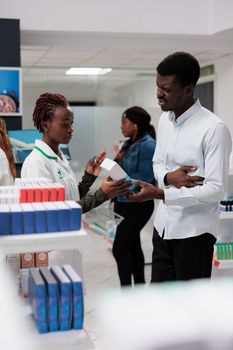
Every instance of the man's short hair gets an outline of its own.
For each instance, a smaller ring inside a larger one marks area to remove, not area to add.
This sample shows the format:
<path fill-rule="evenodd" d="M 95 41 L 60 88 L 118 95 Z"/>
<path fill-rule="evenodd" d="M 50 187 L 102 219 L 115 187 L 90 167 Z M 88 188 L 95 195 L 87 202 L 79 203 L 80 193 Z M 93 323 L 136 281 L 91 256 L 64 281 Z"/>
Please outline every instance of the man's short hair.
<path fill-rule="evenodd" d="M 171 54 L 162 60 L 157 67 L 157 72 L 162 76 L 175 75 L 181 86 L 186 86 L 191 84 L 195 86 L 199 78 L 200 74 L 200 67 L 199 63 L 195 57 L 188 53 L 179 51 L 181 52 L 176 52 Z"/>

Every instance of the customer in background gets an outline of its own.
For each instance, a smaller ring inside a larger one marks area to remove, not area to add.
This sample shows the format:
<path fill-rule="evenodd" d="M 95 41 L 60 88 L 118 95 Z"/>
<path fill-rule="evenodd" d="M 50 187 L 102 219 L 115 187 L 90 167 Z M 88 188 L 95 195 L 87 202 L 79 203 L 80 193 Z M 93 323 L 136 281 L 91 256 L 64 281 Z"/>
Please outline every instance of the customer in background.
<path fill-rule="evenodd" d="M 121 286 L 132 285 L 132 277 L 135 284 L 141 283 L 145 283 L 144 268 L 144 257 L 141 245 L 140 236 L 140 232 L 147 222 L 152 214 L 154 207 L 154 200 L 149 200 L 143 203 L 134 203 L 128 200 L 127 195 L 120 195 L 114 201 L 114 211 L 125 218 L 117 228 L 115 239 L 113 245 L 113 254 L 116 259 Z M 124 136 L 129 138 L 124 143 L 121 149 L 115 159 L 128 175 L 133 179 L 138 179 L 155 185 L 152 163 L 152 159 L 156 145 L 155 136 L 155 128 L 150 124 L 151 118 L 147 111 L 140 107 L 135 106 L 126 110 L 122 116 L 121 129 Z"/>
<path fill-rule="evenodd" d="M 129 196 L 133 201 L 146 201 L 150 199 L 161 199 L 155 218 L 154 227 L 153 243 L 154 247 L 152 263 L 152 282 L 158 282 L 174 280 L 187 280 L 197 278 L 209 278 L 211 274 L 213 250 L 218 232 L 219 216 L 219 202 L 223 197 L 226 189 L 229 167 L 229 157 L 231 152 L 232 144 L 230 132 L 221 119 L 201 105 L 199 100 L 194 97 L 194 90 L 200 74 L 200 65 L 194 56 L 184 52 L 177 52 L 165 58 L 157 67 L 157 96 L 160 107 L 164 112 L 160 117 L 158 130 L 157 145 L 153 160 L 155 176 L 160 188 L 139 181 L 138 183 L 142 188 L 139 194 Z"/>
<path fill-rule="evenodd" d="M 5 121 L 1 118 L 0 119 L 0 186 L 14 185 L 14 179 L 16 176 L 16 170 L 12 151 L 9 139 L 7 132 L 6 125 Z"/>
<path fill-rule="evenodd" d="M 106 177 L 99 188 L 93 195 L 87 194 L 91 186 L 94 182 L 100 172 L 100 164 L 105 156 L 105 152 L 101 151 L 95 159 L 90 160 L 87 164 L 84 175 L 81 182 L 77 184 L 75 176 L 67 160 L 59 147 L 60 144 L 68 144 L 72 138 L 73 130 L 73 112 L 69 106 L 68 102 L 64 96 L 56 93 L 44 93 L 37 99 L 35 108 L 33 114 L 33 121 L 35 126 L 42 134 L 42 140 L 36 140 L 35 146 L 33 150 L 25 160 L 22 167 L 21 174 L 21 178 L 35 178 L 42 177 L 62 184 L 65 188 L 65 199 L 78 201 L 81 204 L 83 212 L 88 211 L 120 193 L 125 191 L 127 187 L 126 183 L 122 180 L 118 181 L 109 181 Z"/>

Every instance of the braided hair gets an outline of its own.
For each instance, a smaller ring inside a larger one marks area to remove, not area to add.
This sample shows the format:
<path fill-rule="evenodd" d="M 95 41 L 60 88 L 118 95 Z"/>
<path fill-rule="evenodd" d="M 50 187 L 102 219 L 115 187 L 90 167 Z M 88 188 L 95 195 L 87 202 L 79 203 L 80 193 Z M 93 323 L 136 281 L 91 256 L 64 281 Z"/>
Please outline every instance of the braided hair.
<path fill-rule="evenodd" d="M 10 171 L 14 179 L 16 176 L 16 169 L 15 165 L 14 160 L 12 149 L 11 147 L 9 138 L 7 132 L 6 125 L 5 121 L 1 118 L 0 119 L 0 146 L 5 153 L 8 160 Z"/>
<path fill-rule="evenodd" d="M 69 104 L 67 100 L 63 95 L 56 93 L 48 93 L 48 92 L 40 95 L 36 102 L 36 104 L 33 113 L 33 118 L 34 126 L 41 132 L 43 132 L 42 122 L 49 120 L 51 120 L 54 115 L 55 110 L 60 107 L 64 107 L 65 108 L 69 106 Z"/>

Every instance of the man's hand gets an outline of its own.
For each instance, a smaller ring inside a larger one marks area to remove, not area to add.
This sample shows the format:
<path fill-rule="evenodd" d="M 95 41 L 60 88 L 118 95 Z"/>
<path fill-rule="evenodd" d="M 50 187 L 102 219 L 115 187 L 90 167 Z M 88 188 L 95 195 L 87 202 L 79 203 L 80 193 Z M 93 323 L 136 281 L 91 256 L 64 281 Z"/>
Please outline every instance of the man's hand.
<path fill-rule="evenodd" d="M 179 168 L 172 172 L 168 172 L 166 175 L 166 182 L 170 185 L 172 185 L 177 188 L 181 188 L 183 186 L 189 188 L 196 187 L 194 186 L 200 185 L 200 181 L 204 181 L 204 178 L 199 176 L 191 176 L 187 174 L 194 171 L 198 168 L 195 166 L 183 166 Z"/>
<path fill-rule="evenodd" d="M 120 194 L 127 193 L 128 191 L 129 185 L 130 187 L 129 183 L 122 179 L 123 180 L 113 180 L 108 176 L 106 177 L 105 177 L 100 187 L 102 190 L 107 196 L 110 199 Z"/>
<path fill-rule="evenodd" d="M 128 194 L 127 197 L 131 200 L 135 201 L 136 202 L 141 202 L 154 199 L 164 199 L 164 191 L 161 189 L 151 184 L 137 180 L 134 180 L 135 183 L 141 187 L 141 189 L 139 193 L 135 194 Z"/>

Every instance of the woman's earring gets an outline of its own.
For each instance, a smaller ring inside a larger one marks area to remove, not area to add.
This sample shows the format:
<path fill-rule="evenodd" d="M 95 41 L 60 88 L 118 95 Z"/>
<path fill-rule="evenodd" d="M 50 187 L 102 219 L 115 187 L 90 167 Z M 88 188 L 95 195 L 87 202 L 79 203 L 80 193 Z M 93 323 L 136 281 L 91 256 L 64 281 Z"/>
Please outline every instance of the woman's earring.
<path fill-rule="evenodd" d="M 137 124 L 136 125 L 135 123 L 134 128 L 137 129 Z"/>

